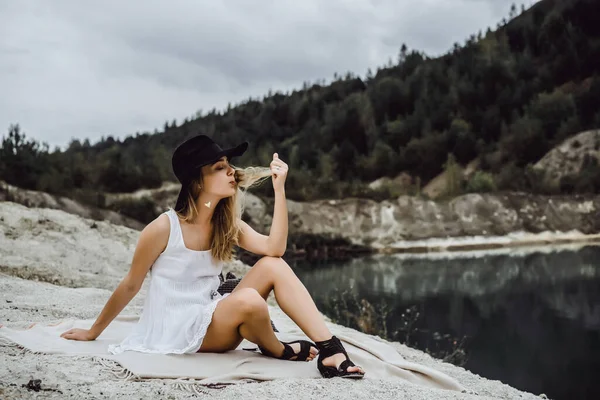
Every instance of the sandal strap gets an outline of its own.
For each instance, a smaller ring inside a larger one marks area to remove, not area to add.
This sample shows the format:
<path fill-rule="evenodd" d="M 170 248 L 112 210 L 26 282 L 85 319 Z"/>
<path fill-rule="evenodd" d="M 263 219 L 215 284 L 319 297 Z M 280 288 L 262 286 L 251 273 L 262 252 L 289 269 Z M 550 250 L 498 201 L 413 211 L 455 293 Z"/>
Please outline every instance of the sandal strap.
<path fill-rule="evenodd" d="M 300 350 L 297 354 L 293 354 L 297 356 L 295 360 L 296 361 L 306 361 L 310 354 L 310 349 L 313 344 L 307 341 L 301 340 L 291 342 L 287 342 L 287 344 L 291 344 L 298 343 L 300 344 Z"/>
<path fill-rule="evenodd" d="M 295 356 L 296 356 L 296 354 L 293 349 L 289 344 L 285 343 L 281 342 L 284 346 L 284 350 L 282 355 L 280 356 L 282 357 L 276 357 L 280 359 L 288 360 Z"/>
<path fill-rule="evenodd" d="M 349 372 L 346 370 L 350 367 L 354 367 L 357 366 L 349 359 L 345 359 L 339 366 L 338 369 L 340 373 L 355 373 L 353 372 Z"/>
<path fill-rule="evenodd" d="M 296 361 L 306 361 L 310 355 L 310 349 L 311 347 L 315 347 L 317 346 L 313 343 L 309 341 L 303 340 L 295 340 L 297 341 L 293 341 L 284 343 L 284 344 L 289 345 L 297 343 L 300 344 L 300 351 L 297 353 L 293 353 L 293 354 L 290 358 L 294 356 L 296 356 L 297 357 L 293 360 Z"/>
<path fill-rule="evenodd" d="M 317 347 L 314 343 L 304 340 L 297 340 L 290 342 L 281 342 L 284 346 L 284 351 L 280 357 L 275 356 L 264 348 L 259 346 L 259 348 L 264 355 L 275 358 L 285 360 L 290 360 L 295 357 L 297 357 L 292 361 L 306 361 L 310 354 L 310 347 Z M 300 343 L 300 351 L 296 354 L 293 349 L 290 345 L 296 343 Z"/>
<path fill-rule="evenodd" d="M 322 359 L 326 358 L 339 353 L 342 353 L 348 358 L 346 351 L 341 342 L 336 336 L 332 336 L 332 338 L 328 340 L 319 342 L 314 342 L 319 350 L 319 354 Z"/>
<path fill-rule="evenodd" d="M 347 368 L 356 366 L 350 359 L 340 340 L 336 336 L 332 336 L 332 338 L 328 340 L 320 342 L 315 342 L 319 351 L 318 365 L 320 370 L 330 368 L 322 366 L 322 360 L 336 354 L 342 353 L 346 358 L 339 366 L 337 369 L 337 374 L 332 376 L 338 376 L 342 377 L 347 376 L 362 376 L 365 374 L 358 372 L 348 372 Z M 325 377 L 331 377 L 331 375 Z"/>

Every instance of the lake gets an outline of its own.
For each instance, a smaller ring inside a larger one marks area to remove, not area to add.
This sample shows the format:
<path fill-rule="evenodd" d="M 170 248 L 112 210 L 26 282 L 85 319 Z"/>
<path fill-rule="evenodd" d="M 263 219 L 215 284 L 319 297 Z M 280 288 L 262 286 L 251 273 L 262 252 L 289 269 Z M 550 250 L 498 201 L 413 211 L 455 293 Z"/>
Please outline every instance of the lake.
<path fill-rule="evenodd" d="M 531 249 L 518 249 L 476 253 L 413 255 L 383 255 L 332 263 L 297 262 L 290 264 L 307 287 L 321 311 L 338 323 L 407 344 L 458 365 L 487 378 L 499 380 L 519 389 L 537 394 L 544 393 L 553 399 L 600 399 L 600 247 L 588 246 L 577 248 L 572 246 Z"/>

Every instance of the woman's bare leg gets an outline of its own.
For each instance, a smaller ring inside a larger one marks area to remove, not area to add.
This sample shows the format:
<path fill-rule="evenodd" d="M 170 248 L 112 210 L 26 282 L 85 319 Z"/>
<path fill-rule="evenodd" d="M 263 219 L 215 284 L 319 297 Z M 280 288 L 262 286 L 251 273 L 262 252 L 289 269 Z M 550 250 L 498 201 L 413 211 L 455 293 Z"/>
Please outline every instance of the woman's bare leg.
<path fill-rule="evenodd" d="M 235 349 L 241 342 L 243 338 L 265 348 L 274 354 L 282 354 L 284 347 L 275 335 L 271 325 L 266 302 L 256 290 L 251 288 L 247 288 L 235 292 L 219 302 L 216 308 L 199 352 L 222 352 Z"/>
<path fill-rule="evenodd" d="M 281 257 L 262 257 L 244 277 L 233 292 L 253 288 L 266 300 L 272 289 L 277 302 L 281 308 L 312 341 L 322 341 L 330 339 L 332 335 L 308 291 L 289 266 Z M 342 353 L 323 359 L 323 364 L 327 366 L 338 366 L 346 359 Z M 349 367 L 348 372 L 362 371 L 359 367 Z"/>

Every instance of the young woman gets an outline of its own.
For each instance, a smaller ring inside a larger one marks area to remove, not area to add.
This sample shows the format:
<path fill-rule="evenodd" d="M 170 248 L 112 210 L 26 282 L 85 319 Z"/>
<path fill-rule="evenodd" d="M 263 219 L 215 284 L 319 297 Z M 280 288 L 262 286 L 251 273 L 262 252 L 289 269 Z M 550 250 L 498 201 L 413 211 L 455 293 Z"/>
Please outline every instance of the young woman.
<path fill-rule="evenodd" d="M 154 353 L 177 354 L 200 352 L 223 352 L 235 349 L 244 338 L 258 345 L 264 355 L 281 359 L 297 361 L 311 361 L 318 355 L 317 367 L 324 377 L 362 378 L 365 372 L 350 361 L 339 339 L 331 334 L 307 290 L 282 258 L 286 248 L 288 229 L 287 212 L 284 185 L 289 167 L 275 153 L 269 168 L 235 168 L 230 163 L 233 157 L 241 156 L 249 146 L 247 142 L 224 150 L 206 135 L 198 135 L 182 143 L 174 152 L 172 160 L 173 171 L 182 185 L 175 208 L 163 213 L 142 230 L 135 250 L 130 270 L 118 286 L 90 329 L 71 329 L 60 336 L 72 340 L 95 340 L 138 292 L 149 269 L 151 278 L 141 317 L 133 332 L 119 344 L 109 346 L 109 353 L 116 354 L 128 350 Z M 244 190 L 264 180 L 271 175 L 275 196 L 274 213 L 269 235 L 261 235 L 241 219 Z M 231 294 L 218 294 L 222 264 L 232 259 L 234 245 L 263 256 L 249 271 Z M 280 307 L 314 343 L 304 340 L 287 343 L 278 341 L 271 324 L 266 300 L 272 289 Z"/>

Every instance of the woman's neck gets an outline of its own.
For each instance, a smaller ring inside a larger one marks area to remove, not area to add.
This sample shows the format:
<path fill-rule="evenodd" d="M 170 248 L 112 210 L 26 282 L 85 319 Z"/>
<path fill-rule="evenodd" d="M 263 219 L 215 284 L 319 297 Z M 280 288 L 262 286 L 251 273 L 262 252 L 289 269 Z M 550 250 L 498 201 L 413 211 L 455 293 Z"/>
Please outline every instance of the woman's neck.
<path fill-rule="evenodd" d="M 198 214 L 193 222 L 194 225 L 210 226 L 214 211 L 217 205 L 218 201 L 211 200 L 200 196 L 196 203 L 196 209 L 198 210 Z"/>

